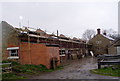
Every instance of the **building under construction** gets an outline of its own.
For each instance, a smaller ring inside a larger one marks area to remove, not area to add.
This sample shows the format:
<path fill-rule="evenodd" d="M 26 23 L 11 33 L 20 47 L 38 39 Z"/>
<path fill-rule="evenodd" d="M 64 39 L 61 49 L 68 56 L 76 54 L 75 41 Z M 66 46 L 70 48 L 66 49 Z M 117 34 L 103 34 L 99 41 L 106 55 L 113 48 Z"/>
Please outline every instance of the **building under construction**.
<path fill-rule="evenodd" d="M 60 62 L 71 59 L 80 59 L 80 58 L 85 56 L 88 52 L 87 45 L 85 42 L 80 39 L 74 38 L 73 39 L 66 37 L 63 35 L 62 34 L 58 35 L 58 31 L 57 30 L 57 35 L 52 34 L 48 34 L 42 30 L 40 29 L 34 29 L 27 27 L 19 28 L 15 28 L 10 25 L 7 23 L 3 21 L 0 23 L 2 24 L 3 34 L 3 53 L 3 58 L 5 59 L 9 59 L 16 60 L 22 64 L 33 64 L 37 65 L 41 64 L 46 65 L 47 68 L 49 68 L 57 66 L 61 63 Z"/>
<path fill-rule="evenodd" d="M 48 34 L 43 31 L 40 29 L 34 30 L 36 31 L 31 31 L 29 30 L 30 28 L 25 27 L 25 31 L 24 29 L 23 31 L 20 35 L 19 37 L 22 43 L 23 42 L 33 43 L 42 44 L 55 46 L 59 46 L 59 54 L 61 58 L 61 62 L 63 58 L 63 60 L 64 60 L 71 59 L 79 58 L 77 59 L 81 58 L 81 57 L 86 55 L 87 52 L 88 54 L 87 50 L 87 46 L 85 42 L 79 39 L 75 38 L 71 39 L 67 37 L 65 37 L 65 36 L 61 34 L 60 36 L 51 34 Z"/>

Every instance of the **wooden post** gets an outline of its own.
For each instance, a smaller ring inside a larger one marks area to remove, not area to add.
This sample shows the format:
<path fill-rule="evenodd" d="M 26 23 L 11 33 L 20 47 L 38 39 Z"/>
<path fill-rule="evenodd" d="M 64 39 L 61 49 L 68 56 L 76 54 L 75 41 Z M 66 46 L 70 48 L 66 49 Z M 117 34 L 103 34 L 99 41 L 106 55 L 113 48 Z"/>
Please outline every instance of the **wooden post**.
<path fill-rule="evenodd" d="M 99 62 L 98 64 L 98 69 L 102 68 L 101 67 L 101 64 Z"/>
<path fill-rule="evenodd" d="M 55 69 L 55 59 L 53 57 L 53 69 Z"/>

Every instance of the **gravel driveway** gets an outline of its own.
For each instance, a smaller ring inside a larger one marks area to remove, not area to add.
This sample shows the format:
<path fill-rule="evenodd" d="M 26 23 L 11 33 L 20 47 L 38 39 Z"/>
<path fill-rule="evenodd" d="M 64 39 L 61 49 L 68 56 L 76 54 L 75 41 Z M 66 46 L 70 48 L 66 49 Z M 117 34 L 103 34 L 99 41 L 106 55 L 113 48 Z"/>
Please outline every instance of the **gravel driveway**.
<path fill-rule="evenodd" d="M 53 72 L 45 73 L 44 73 L 38 76 L 31 77 L 31 79 L 118 79 L 118 77 L 104 76 L 91 73 L 90 72 L 89 70 L 94 69 L 98 68 L 97 67 L 97 62 L 95 57 L 86 57 L 78 60 L 74 60 L 66 62 L 66 64 L 70 64 L 68 65 L 63 67 L 65 68 L 61 70 L 57 70 Z"/>

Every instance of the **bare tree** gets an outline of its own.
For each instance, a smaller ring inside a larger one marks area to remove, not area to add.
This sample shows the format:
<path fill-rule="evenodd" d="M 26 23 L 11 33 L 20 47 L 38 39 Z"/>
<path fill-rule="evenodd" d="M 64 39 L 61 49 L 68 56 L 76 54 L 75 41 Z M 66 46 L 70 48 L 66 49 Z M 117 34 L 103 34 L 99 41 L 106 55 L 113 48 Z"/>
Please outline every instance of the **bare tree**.
<path fill-rule="evenodd" d="M 87 29 L 83 34 L 82 36 L 83 40 L 89 41 L 95 34 L 95 31 L 91 29 Z"/>
<path fill-rule="evenodd" d="M 112 29 L 107 29 L 109 30 L 103 30 L 103 32 L 106 32 L 106 35 L 114 39 L 117 39 L 118 37 L 118 32 Z"/>

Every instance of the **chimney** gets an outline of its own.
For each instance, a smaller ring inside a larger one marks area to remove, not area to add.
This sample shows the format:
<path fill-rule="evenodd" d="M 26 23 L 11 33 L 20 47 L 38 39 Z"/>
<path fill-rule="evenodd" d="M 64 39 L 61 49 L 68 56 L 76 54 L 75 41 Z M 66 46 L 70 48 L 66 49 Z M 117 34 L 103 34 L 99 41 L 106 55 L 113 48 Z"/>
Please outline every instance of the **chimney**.
<path fill-rule="evenodd" d="M 57 37 L 58 35 L 58 29 L 57 31 Z"/>
<path fill-rule="evenodd" d="M 104 31 L 103 35 L 106 35 L 106 31 Z"/>
<path fill-rule="evenodd" d="M 100 29 L 97 29 L 97 34 L 100 34 Z"/>

